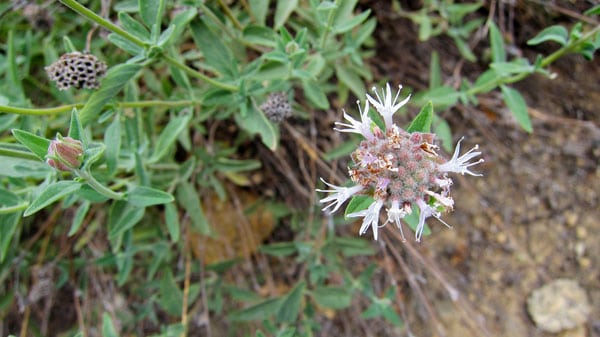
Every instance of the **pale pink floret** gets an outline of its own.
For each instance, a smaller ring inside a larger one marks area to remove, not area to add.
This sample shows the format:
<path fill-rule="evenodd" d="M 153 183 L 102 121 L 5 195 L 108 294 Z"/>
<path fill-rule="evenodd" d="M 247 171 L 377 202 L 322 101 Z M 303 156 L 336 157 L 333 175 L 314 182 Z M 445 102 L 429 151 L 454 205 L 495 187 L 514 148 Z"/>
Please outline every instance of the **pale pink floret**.
<path fill-rule="evenodd" d="M 378 100 L 376 100 L 368 94 L 366 95 L 367 99 L 375 108 L 383 118 L 385 123 L 386 130 L 391 130 L 394 124 L 392 117 L 394 113 L 407 103 L 410 98 L 410 95 L 401 101 L 396 104 L 402 87 L 400 84 L 397 92 L 392 102 L 392 95 L 391 88 L 388 82 L 386 85 L 386 90 L 385 94 L 382 89 L 381 97 L 374 86 L 373 89 Z"/>
<path fill-rule="evenodd" d="M 478 150 L 478 144 L 466 153 L 459 157 L 460 149 L 460 144 L 464 138 L 463 136 L 458 142 L 455 149 L 454 153 L 451 159 L 447 162 L 438 166 L 438 170 L 441 172 L 450 172 L 459 173 L 463 175 L 466 173 L 473 176 L 482 176 L 482 174 L 478 174 L 473 172 L 469 170 L 469 166 L 470 167 L 481 163 L 485 161 L 482 158 L 474 162 L 468 162 L 472 159 L 482 154 Z"/>
<path fill-rule="evenodd" d="M 401 221 L 405 216 L 409 214 L 411 210 L 410 207 L 404 207 L 400 208 L 400 201 L 397 199 L 393 199 L 391 205 L 391 207 L 387 209 L 388 218 L 386 222 L 391 222 L 395 223 L 400 231 L 403 241 L 406 240 L 403 233 L 402 225 Z"/>
<path fill-rule="evenodd" d="M 342 132 L 357 133 L 363 135 L 366 139 L 371 140 L 374 138 L 371 128 L 372 120 L 368 115 L 369 107 L 369 102 L 365 100 L 365 105 L 364 109 L 360 110 L 360 102 L 356 101 L 359 108 L 361 117 L 361 121 L 360 122 L 356 120 L 351 116 L 344 111 L 344 117 L 349 123 L 336 122 L 335 125 L 345 127 L 345 129 L 339 128 L 334 128 L 335 131 Z"/>
<path fill-rule="evenodd" d="M 383 205 L 383 200 L 375 200 L 367 209 L 349 214 L 346 216 L 350 218 L 357 217 L 364 217 L 363 222 L 359 231 L 359 234 L 362 235 L 371 227 L 373 232 L 374 240 L 378 240 L 378 235 L 379 221 L 380 211 Z"/>
<path fill-rule="evenodd" d="M 324 208 L 323 207 L 323 211 L 328 211 L 331 215 L 331 213 L 335 213 L 344 202 L 362 190 L 364 187 L 360 185 L 350 187 L 346 187 L 338 186 L 328 183 L 322 179 L 320 180 L 331 188 L 330 190 L 318 189 L 315 191 L 326 193 L 331 193 L 328 197 L 319 200 L 322 203 L 331 203 Z M 329 210 L 332 206 L 336 206 Z"/>

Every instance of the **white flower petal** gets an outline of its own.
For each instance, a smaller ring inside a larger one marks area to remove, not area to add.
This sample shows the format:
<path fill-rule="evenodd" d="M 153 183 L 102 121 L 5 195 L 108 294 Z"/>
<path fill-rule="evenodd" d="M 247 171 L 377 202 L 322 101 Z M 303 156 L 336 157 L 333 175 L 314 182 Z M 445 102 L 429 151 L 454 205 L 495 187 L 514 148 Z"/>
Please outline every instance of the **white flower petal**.
<path fill-rule="evenodd" d="M 388 82 L 386 85 L 385 93 L 382 88 L 381 97 L 377 91 L 377 88 L 373 87 L 377 100 L 367 94 L 367 101 L 369 101 L 381 115 L 385 121 L 386 130 L 390 130 L 394 126 L 392 117 L 394 113 L 407 103 L 410 98 L 410 94 L 403 100 L 397 103 L 398 98 L 402 87 L 400 84 L 398 91 L 392 101 L 392 91 Z"/>
<path fill-rule="evenodd" d="M 383 205 L 383 200 L 377 200 L 370 205 L 367 209 L 349 214 L 346 216 L 350 218 L 355 217 L 364 217 L 363 222 L 359 231 L 360 236 L 366 232 L 370 226 L 373 232 L 374 240 L 378 240 L 378 225 L 379 221 L 380 211 Z"/>
<path fill-rule="evenodd" d="M 320 200 L 321 203 L 331 203 L 322 209 L 323 211 L 327 211 L 331 214 L 336 212 L 344 202 L 354 195 L 362 190 L 364 186 L 358 185 L 350 187 L 346 187 L 338 186 L 328 183 L 321 178 L 321 181 L 333 189 L 326 190 L 322 189 L 318 189 L 315 191 L 332 194 Z M 327 210 L 332 207 L 334 208 L 328 211 Z"/>
<path fill-rule="evenodd" d="M 357 101 L 361 117 L 361 121 L 360 122 L 356 120 L 351 116 L 344 111 L 344 118 L 350 123 L 335 122 L 336 126 L 344 127 L 346 128 L 334 128 L 335 131 L 342 132 L 357 133 L 363 135 L 365 138 L 370 140 L 374 138 L 371 128 L 372 120 L 368 115 L 369 107 L 369 102 L 365 100 L 365 105 L 364 109 L 360 109 L 360 102 Z"/>
<path fill-rule="evenodd" d="M 464 175 L 465 173 L 474 176 L 482 176 L 482 174 L 478 174 L 473 172 L 469 170 L 469 166 L 470 167 L 481 163 L 485 161 L 482 158 L 474 162 L 468 162 L 473 158 L 481 155 L 481 152 L 477 151 L 478 145 L 475 146 L 463 155 L 459 157 L 460 149 L 460 144 L 464 138 L 463 136 L 458 142 L 452 158 L 447 162 L 438 166 L 438 170 L 442 172 L 450 172 L 459 173 Z"/>

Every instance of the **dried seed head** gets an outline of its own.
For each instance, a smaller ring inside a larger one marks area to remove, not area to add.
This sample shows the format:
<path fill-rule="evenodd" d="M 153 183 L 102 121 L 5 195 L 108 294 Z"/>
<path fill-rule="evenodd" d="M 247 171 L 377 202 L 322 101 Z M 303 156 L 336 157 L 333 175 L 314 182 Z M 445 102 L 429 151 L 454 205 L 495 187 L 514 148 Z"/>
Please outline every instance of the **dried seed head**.
<path fill-rule="evenodd" d="M 291 105 L 289 101 L 286 93 L 282 92 L 276 92 L 269 95 L 267 99 L 260 107 L 260 108 L 270 120 L 276 123 L 279 123 L 286 119 L 290 117 L 292 113 Z"/>
<path fill-rule="evenodd" d="M 59 90 L 65 90 L 71 87 L 79 89 L 83 88 L 92 89 L 97 89 L 101 78 L 105 75 L 107 67 L 106 63 L 97 59 L 94 55 L 77 52 L 72 52 L 61 56 L 56 62 L 45 68 L 50 79 L 55 82 Z"/>

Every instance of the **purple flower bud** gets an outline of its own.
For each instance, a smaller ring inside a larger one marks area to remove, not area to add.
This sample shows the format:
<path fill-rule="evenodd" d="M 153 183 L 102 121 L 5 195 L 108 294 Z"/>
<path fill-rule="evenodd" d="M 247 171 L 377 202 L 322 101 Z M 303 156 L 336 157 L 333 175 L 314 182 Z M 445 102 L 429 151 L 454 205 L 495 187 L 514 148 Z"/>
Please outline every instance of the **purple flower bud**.
<path fill-rule="evenodd" d="M 82 142 L 70 137 L 63 137 L 59 135 L 53 140 L 52 140 L 48 148 L 47 157 L 47 164 L 61 171 L 71 171 L 80 167 L 83 159 L 83 147 Z"/>

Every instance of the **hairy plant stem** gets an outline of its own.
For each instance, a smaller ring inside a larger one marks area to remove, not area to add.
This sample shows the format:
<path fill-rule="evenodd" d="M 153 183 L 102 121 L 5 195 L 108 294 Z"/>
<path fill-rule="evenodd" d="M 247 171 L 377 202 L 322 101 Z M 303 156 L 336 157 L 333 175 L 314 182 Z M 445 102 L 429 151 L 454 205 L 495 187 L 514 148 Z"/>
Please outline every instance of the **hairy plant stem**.
<path fill-rule="evenodd" d="M 74 0 L 60 0 L 63 4 L 67 6 L 79 14 L 87 18 L 114 33 L 119 35 L 140 47 L 144 48 L 147 47 L 147 44 L 111 22 L 103 18 L 80 4 Z"/>
<path fill-rule="evenodd" d="M 78 169 L 73 172 L 92 188 L 99 193 L 111 199 L 119 200 L 123 200 L 125 198 L 124 194 L 120 192 L 116 192 L 105 186 L 99 182 L 86 170 L 80 170 Z"/>
<path fill-rule="evenodd" d="M 562 47 L 551 54 L 543 58 L 540 63 L 540 68 L 545 68 L 567 53 L 573 51 L 582 44 L 596 35 L 600 30 L 600 25 L 599 25 L 585 34 L 579 39 L 575 41 L 571 41 L 568 45 Z M 469 95 L 474 95 L 492 90 L 500 85 L 518 82 L 532 74 L 528 72 L 524 72 L 512 76 L 501 78 L 490 83 L 485 83 L 484 85 L 474 86 L 465 92 Z"/>
<path fill-rule="evenodd" d="M 23 115 L 53 115 L 71 112 L 74 107 L 79 109 L 83 107 L 85 103 L 78 103 L 49 108 L 27 108 L 13 107 L 0 105 L 0 113 L 11 113 Z M 183 107 L 195 105 L 199 105 L 200 101 L 190 100 L 172 101 L 153 100 L 149 101 L 136 101 L 115 103 L 114 106 L 118 108 L 132 108 L 155 107 L 166 107 L 170 108 L 177 107 Z"/>

